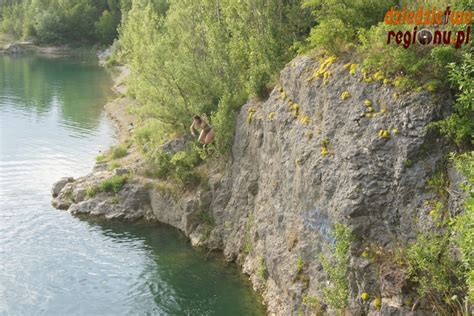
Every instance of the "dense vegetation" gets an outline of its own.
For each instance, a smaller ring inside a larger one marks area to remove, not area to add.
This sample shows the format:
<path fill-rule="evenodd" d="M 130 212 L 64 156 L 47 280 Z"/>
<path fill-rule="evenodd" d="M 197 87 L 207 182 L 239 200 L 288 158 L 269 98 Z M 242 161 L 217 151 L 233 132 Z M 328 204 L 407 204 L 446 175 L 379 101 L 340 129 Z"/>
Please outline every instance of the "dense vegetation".
<path fill-rule="evenodd" d="M 459 152 L 452 155 L 452 163 L 466 175 L 466 212 L 462 215 L 446 214 L 446 202 L 443 196 L 433 203 L 433 219 L 438 228 L 429 234 L 421 234 L 417 242 L 407 249 L 406 265 L 411 279 L 417 286 L 420 296 L 428 299 L 442 313 L 465 311 L 469 301 L 474 300 L 473 237 L 474 196 L 473 189 L 474 157 L 472 153 L 474 130 L 474 66 L 472 50 L 465 46 L 457 49 L 450 45 L 430 46 L 414 45 L 408 48 L 386 44 L 388 30 L 409 30 L 407 26 L 389 27 L 383 24 L 384 14 L 395 4 L 414 8 L 416 1 L 338 0 L 169 0 L 11 0 L 1 7 L 1 29 L 22 38 L 34 38 L 44 43 L 78 42 L 83 43 L 112 43 L 119 33 L 113 47 L 114 53 L 110 62 L 126 63 L 132 71 L 128 79 L 129 94 L 140 104 L 134 109 L 142 121 L 135 133 L 138 144 L 147 146 L 149 155 L 156 167 L 155 175 L 164 179 L 174 178 L 187 185 L 200 181 L 195 169 L 208 155 L 196 146 L 171 157 L 156 150 L 164 140 L 186 131 L 194 114 L 204 115 L 212 124 L 216 132 L 215 151 L 224 154 L 228 153 L 234 132 L 235 114 L 248 97 L 265 98 L 276 83 L 278 73 L 284 65 L 299 53 L 330 56 L 337 55 L 358 64 L 368 83 L 376 76 L 408 93 L 425 89 L 433 92 L 451 90 L 456 100 L 453 114 L 445 120 L 432 124 L 438 131 L 452 139 Z M 474 9 L 472 0 L 460 0 L 452 2 L 452 9 Z M 342 302 L 347 290 L 340 293 L 331 288 L 330 296 Z M 342 280 L 345 272 L 342 264 L 331 274 Z M 445 6 L 444 1 L 430 0 L 424 6 Z M 460 252 L 460 259 L 450 256 L 454 248 Z M 432 181 L 445 186 L 446 182 Z"/>
<path fill-rule="evenodd" d="M 119 58 L 131 66 L 130 91 L 142 104 L 138 112 L 144 118 L 145 130 L 140 135 L 140 141 L 159 144 L 167 134 L 158 132 L 161 125 L 169 132 L 182 131 L 188 128 L 192 114 L 205 114 L 218 131 L 216 142 L 221 151 L 228 149 L 232 130 L 233 114 L 250 95 L 265 96 L 275 83 L 278 71 L 295 55 L 293 44 L 304 39 L 312 23 L 309 11 L 301 8 L 301 1 L 220 1 L 210 0 L 198 1 L 185 0 L 170 2 L 169 6 L 159 6 L 148 1 L 134 1 L 124 21 L 119 42 L 116 46 Z"/>
<path fill-rule="evenodd" d="M 121 20 L 121 10 L 129 5 L 130 1 L 110 0 L 8 0 L 4 5 L 0 6 L 0 15 L 1 19 L 0 28 L 3 32 L 9 33 L 19 38 L 27 39 L 34 38 L 40 42 L 45 43 L 59 44 L 66 43 L 87 44 L 99 42 L 105 44 L 111 44 L 117 34 L 117 28 Z"/>

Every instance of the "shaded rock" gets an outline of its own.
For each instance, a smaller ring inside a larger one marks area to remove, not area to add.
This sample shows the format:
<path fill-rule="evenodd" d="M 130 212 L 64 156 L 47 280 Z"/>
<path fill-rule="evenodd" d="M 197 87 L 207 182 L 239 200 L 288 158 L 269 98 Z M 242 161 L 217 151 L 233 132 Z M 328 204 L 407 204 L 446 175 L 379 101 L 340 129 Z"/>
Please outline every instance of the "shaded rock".
<path fill-rule="evenodd" d="M 192 138 L 188 136 L 184 136 L 182 137 L 176 138 L 168 141 L 159 147 L 160 150 L 170 155 L 174 155 L 178 152 L 186 150 L 187 146 L 191 143 Z"/>
<path fill-rule="evenodd" d="M 97 163 L 94 165 L 93 172 L 98 172 L 107 171 L 108 167 L 108 164 L 106 163 Z"/>
<path fill-rule="evenodd" d="M 51 192 L 53 197 L 57 197 L 66 184 L 74 181 L 73 177 L 64 177 L 54 183 Z"/>
<path fill-rule="evenodd" d="M 73 199 L 75 203 L 78 203 L 84 201 L 87 196 L 87 190 L 83 188 L 76 188 L 73 192 Z"/>
<path fill-rule="evenodd" d="M 130 174 L 130 170 L 126 168 L 116 168 L 115 170 L 115 174 L 118 176 L 126 175 Z"/>
<path fill-rule="evenodd" d="M 26 48 L 24 43 L 10 43 L 12 44 L 9 44 L 4 48 L 3 52 L 7 54 L 22 54 L 26 53 Z"/>
<path fill-rule="evenodd" d="M 63 187 L 55 199 L 53 199 L 52 203 L 53 207 L 54 207 L 60 210 L 66 210 L 74 203 L 73 198 L 74 182 L 67 182 Z"/>

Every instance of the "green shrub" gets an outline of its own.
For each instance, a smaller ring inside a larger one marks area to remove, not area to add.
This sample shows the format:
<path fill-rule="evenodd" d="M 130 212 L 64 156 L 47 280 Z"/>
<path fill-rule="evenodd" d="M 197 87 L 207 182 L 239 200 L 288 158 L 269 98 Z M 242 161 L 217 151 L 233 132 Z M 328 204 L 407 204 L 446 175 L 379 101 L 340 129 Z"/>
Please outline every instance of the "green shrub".
<path fill-rule="evenodd" d="M 101 154 L 96 157 L 96 162 L 100 164 L 101 163 L 105 163 L 109 161 L 110 159 L 111 158 L 107 155 L 105 154 Z"/>
<path fill-rule="evenodd" d="M 99 41 L 103 44 L 107 45 L 112 44 L 117 35 L 117 27 L 120 21 L 120 16 L 118 12 L 112 12 L 112 13 L 107 10 L 104 10 L 100 18 L 95 24 L 96 31 Z"/>
<path fill-rule="evenodd" d="M 111 158 L 114 159 L 119 159 L 124 157 L 129 154 L 125 145 L 116 145 L 118 146 L 114 146 L 111 151 Z"/>
<path fill-rule="evenodd" d="M 450 158 L 458 170 L 466 176 L 466 182 L 462 184 L 462 188 L 466 191 L 467 195 L 464 212 L 459 215 L 446 213 L 452 217 L 445 218 L 438 216 L 442 206 L 441 202 L 434 202 L 434 210 L 430 213 L 438 228 L 425 233 L 420 233 L 415 242 L 406 251 L 406 263 L 410 280 L 417 285 L 417 291 L 420 297 L 428 300 L 439 314 L 469 314 L 474 300 L 474 200 L 474 152 L 460 154 L 452 154 Z M 448 184 L 446 176 L 438 173 L 429 181 L 429 185 L 436 190 L 442 187 L 443 191 Z"/>
<path fill-rule="evenodd" d="M 321 305 L 317 297 L 316 296 L 306 295 L 304 296 L 303 297 L 302 303 L 305 307 L 306 306 L 317 315 L 321 315 L 323 314 L 321 310 Z"/>
<path fill-rule="evenodd" d="M 117 194 L 122 188 L 130 178 L 130 175 L 115 175 L 101 182 L 98 187 L 100 191 Z"/>
<path fill-rule="evenodd" d="M 121 165 L 117 162 L 113 162 L 109 164 L 107 168 L 108 171 L 111 171 L 115 169 L 120 167 Z"/>
<path fill-rule="evenodd" d="M 333 232 L 333 236 L 335 240 L 335 243 L 331 250 L 330 258 L 327 258 L 321 254 L 319 258 L 324 270 L 328 276 L 329 284 L 323 291 L 323 297 L 325 302 L 331 307 L 337 310 L 342 311 L 347 307 L 348 303 L 349 290 L 347 278 L 347 273 L 349 265 L 350 248 L 353 236 L 350 230 L 347 226 L 340 224 L 335 224 Z"/>
<path fill-rule="evenodd" d="M 249 214 L 249 215 L 245 225 L 244 248 L 243 246 L 243 249 L 244 253 L 248 254 L 253 250 L 252 239 L 252 235 L 251 230 L 254 224 L 254 222 L 255 218 L 253 213 Z"/>
<path fill-rule="evenodd" d="M 342 2 L 339 0 L 303 0 L 303 7 L 310 7 L 313 11 L 316 21 L 319 22 L 326 19 L 329 20 L 336 18 L 340 19 L 346 25 L 355 30 L 369 27 L 381 21 L 386 11 L 390 10 L 390 7 L 396 4 L 396 1 L 391 0 L 387 1 L 357 0 Z"/>
<path fill-rule="evenodd" d="M 173 167 L 173 175 L 185 185 L 198 185 L 200 182 L 200 176 L 195 169 L 199 162 L 200 162 L 200 158 L 198 153 L 194 151 L 182 151 L 177 153 L 172 157 L 170 161 Z"/>
<path fill-rule="evenodd" d="M 256 273 L 261 282 L 264 282 L 266 278 L 266 274 L 267 272 L 265 264 L 265 260 L 264 260 L 263 256 L 259 256 L 258 259 L 257 273 Z"/>
<path fill-rule="evenodd" d="M 465 209 L 464 213 L 455 218 L 453 228 L 454 232 L 453 236 L 454 242 L 459 248 L 462 256 L 461 261 L 464 266 L 465 271 L 465 277 L 468 289 L 468 297 L 471 305 L 471 307 L 474 301 L 474 152 L 473 151 L 451 156 L 451 158 L 454 162 L 457 169 L 466 177 L 467 181 L 462 186 L 467 195 L 465 202 Z"/>
<path fill-rule="evenodd" d="M 355 30 L 351 28 L 344 24 L 342 20 L 338 18 L 332 18 L 334 19 L 325 20 L 321 21 L 319 25 L 315 26 L 312 30 L 308 38 L 309 46 L 310 48 L 323 50 L 330 54 L 334 54 L 343 51 L 347 44 L 350 40 L 355 34 Z"/>
<path fill-rule="evenodd" d="M 201 223 L 205 224 L 207 226 L 214 227 L 215 225 L 214 219 L 208 211 L 200 211 L 198 214 L 199 219 Z"/>
<path fill-rule="evenodd" d="M 300 255 L 297 259 L 296 266 L 296 270 L 297 274 L 301 273 L 304 267 L 304 263 L 305 264 L 303 259 Z"/>
<path fill-rule="evenodd" d="M 96 162 L 99 163 L 105 163 L 111 161 L 109 160 L 118 159 L 125 157 L 128 153 L 127 149 L 125 145 L 118 145 L 113 147 L 106 152 L 97 156 L 96 158 Z M 117 164 L 116 162 L 113 164 Z"/>
<path fill-rule="evenodd" d="M 161 179 L 167 179 L 168 177 L 171 173 L 173 169 L 173 166 L 171 162 L 171 156 L 168 154 L 164 152 L 160 151 L 154 158 L 153 163 L 154 161 L 154 165 L 156 172 L 156 176 Z"/>
<path fill-rule="evenodd" d="M 442 198 L 446 197 L 446 192 L 448 185 L 448 180 L 446 172 L 443 170 L 441 170 L 434 173 L 427 183 L 428 187 L 432 189 L 436 193 L 438 197 Z"/>
<path fill-rule="evenodd" d="M 471 54 L 465 54 L 463 64 L 457 64 L 451 63 L 449 66 L 449 80 L 458 92 L 454 106 L 454 113 L 444 120 L 430 125 L 439 129 L 441 133 L 451 138 L 458 146 L 467 147 L 474 145 L 474 64 L 474 60 Z"/>
<path fill-rule="evenodd" d="M 415 243 L 410 246 L 406 253 L 406 257 L 410 279 L 417 284 L 417 291 L 420 297 L 428 299 L 432 305 L 442 314 L 446 313 L 450 314 L 458 310 L 458 303 L 457 299 L 451 302 L 451 298 L 455 295 L 461 299 L 466 290 L 463 278 L 464 272 L 460 263 L 450 252 L 450 234 L 448 230 L 443 233 L 432 233 L 420 234 Z"/>
<path fill-rule="evenodd" d="M 218 152 L 223 155 L 229 154 L 232 146 L 235 129 L 235 124 L 237 112 L 241 105 L 244 101 L 242 97 L 237 97 L 230 94 L 225 94 L 221 100 L 218 107 L 217 111 L 212 114 L 211 120 L 214 128 L 215 134 L 215 138 L 214 143 Z"/>
<path fill-rule="evenodd" d="M 271 83 L 283 66 L 295 56 L 295 51 L 291 48 L 295 41 L 303 40 L 311 23 L 310 10 L 301 8 L 300 1 L 283 2 L 274 0 L 263 2 L 218 2 L 206 0 L 201 2 L 183 1 L 173 2 L 165 12 L 148 1 L 133 3 L 121 28 L 120 40 L 120 57 L 130 65 L 131 71 L 128 82 L 130 92 L 139 100 L 136 113 L 144 120 L 152 119 L 158 121 L 167 132 L 187 132 L 192 115 L 199 114 L 211 117 L 216 131 L 216 146 L 219 152 L 226 152 L 224 148 L 228 148 L 230 143 L 234 113 L 244 103 L 236 100 L 246 99 L 250 95 L 265 96 Z M 155 149 L 158 143 L 153 143 L 150 148 Z"/>
<path fill-rule="evenodd" d="M 96 196 L 99 190 L 97 186 L 88 186 L 86 190 L 86 197 L 88 198 L 92 198 Z"/>

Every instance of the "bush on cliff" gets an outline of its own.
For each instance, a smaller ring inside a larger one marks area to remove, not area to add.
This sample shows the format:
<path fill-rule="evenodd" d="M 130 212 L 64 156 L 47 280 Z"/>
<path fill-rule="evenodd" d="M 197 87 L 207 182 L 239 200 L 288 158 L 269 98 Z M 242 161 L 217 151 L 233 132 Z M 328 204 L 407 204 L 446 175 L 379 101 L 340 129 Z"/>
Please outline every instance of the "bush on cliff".
<path fill-rule="evenodd" d="M 249 95 L 261 96 L 269 91 L 267 85 L 284 65 L 295 56 L 295 51 L 289 48 L 296 42 L 304 39 L 312 23 L 308 9 L 301 9 L 301 1 L 295 0 L 283 2 L 274 0 L 268 1 L 193 1 L 189 0 L 171 1 L 166 11 L 147 0 L 132 2 L 131 9 L 127 14 L 120 32 L 118 58 L 130 65 L 131 73 L 129 80 L 130 93 L 138 99 L 140 105 L 137 112 L 145 123 L 150 120 L 160 123 L 168 131 L 187 132 L 193 114 L 202 114 L 210 118 L 216 130 L 216 143 L 219 151 L 225 151 L 229 146 L 235 113 Z M 159 146 L 159 141 L 152 140 L 153 146 Z M 155 134 L 151 136 L 158 139 L 163 137 Z"/>
<path fill-rule="evenodd" d="M 449 63 L 449 80 L 457 92 L 456 101 L 454 107 L 454 113 L 446 119 L 431 125 L 438 128 L 442 133 L 453 139 L 456 144 L 461 147 L 469 147 L 474 145 L 474 60 L 472 54 L 465 54 L 462 64 Z"/>
<path fill-rule="evenodd" d="M 100 183 L 98 187 L 99 191 L 117 194 L 122 188 L 129 179 L 131 175 L 115 175 Z"/>

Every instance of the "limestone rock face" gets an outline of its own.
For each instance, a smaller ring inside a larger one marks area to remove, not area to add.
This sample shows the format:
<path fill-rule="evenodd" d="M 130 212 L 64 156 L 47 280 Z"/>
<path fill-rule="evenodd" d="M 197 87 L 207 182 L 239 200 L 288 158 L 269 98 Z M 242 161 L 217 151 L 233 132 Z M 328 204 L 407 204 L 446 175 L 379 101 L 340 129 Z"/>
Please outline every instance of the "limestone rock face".
<path fill-rule="evenodd" d="M 216 234 L 221 236 L 225 255 L 243 265 L 257 288 L 261 287 L 269 312 L 281 315 L 297 314 L 299 310 L 311 315 L 315 311 L 301 303 L 304 296 L 321 298 L 323 290 L 329 281 L 318 259 L 322 255 L 327 257 L 334 240 L 331 234 L 336 223 L 346 224 L 357 238 L 352 247 L 348 281 L 350 290 L 349 310 L 354 314 L 379 312 L 370 303 L 362 304 L 360 298 L 361 293 L 379 293 L 382 298 L 382 309 L 400 312 L 412 306 L 402 306 L 403 272 L 387 266 L 381 282 L 374 264 L 360 255 L 365 246 L 373 245 L 388 250 L 415 238 L 417 230 L 429 228 L 432 224 L 424 211 L 425 202 L 436 197 L 425 184 L 436 170 L 450 147 L 426 128 L 429 123 L 440 119 L 448 114 L 452 101 L 448 95 L 442 96 L 424 92 L 399 95 L 395 87 L 377 82 L 369 84 L 362 81 L 362 73 L 354 76 L 338 62 L 329 67 L 330 74 L 325 84 L 323 78 L 311 79 L 319 64 L 307 57 L 299 57 L 292 62 L 281 72 L 280 83 L 265 102 L 250 101 L 242 109 L 238 118 L 232 157 L 227 170 L 217 182 L 209 181 L 214 189 L 211 209 L 216 222 Z M 263 265 L 266 272 L 264 280 L 257 276 Z M 301 271 L 297 266 L 300 259 L 304 263 Z M 345 91 L 348 98 L 341 97 Z"/>
<path fill-rule="evenodd" d="M 261 292 L 270 314 L 279 315 L 318 314 L 317 308 L 307 301 L 317 301 L 324 309 L 323 291 L 331 282 L 320 261 L 320 257 L 330 257 L 330 250 L 334 243 L 333 231 L 336 223 L 346 224 L 355 238 L 351 246 L 347 279 L 350 295 L 348 312 L 353 315 L 382 313 L 388 315 L 410 314 L 409 295 L 405 288 L 406 272 L 389 261 L 380 267 L 363 254 L 367 247 L 388 255 L 391 250 L 414 239 L 418 231 L 431 229 L 433 225 L 425 202 L 437 197 L 427 186 L 427 181 L 442 165 L 450 146 L 427 128 L 429 123 L 443 118 L 450 113 L 452 101 L 448 93 L 433 94 L 426 91 L 402 94 L 393 87 L 376 80 L 366 84 L 361 73 L 351 74 L 341 61 L 330 65 L 322 78 L 312 78 L 320 63 L 308 57 L 298 57 L 281 72 L 279 83 L 264 102 L 248 101 L 238 115 L 231 160 L 220 171 L 211 168 L 207 187 L 189 192 L 176 192 L 156 180 L 131 181 L 115 196 L 99 193 L 93 197 L 87 196 L 87 189 L 113 175 L 105 166 L 96 167 L 91 175 L 72 182 L 61 183 L 53 188 L 53 204 L 74 214 L 88 214 L 129 220 L 144 219 L 160 221 L 180 229 L 192 240 L 192 244 L 222 250 L 228 260 L 236 261 L 250 277 L 255 289 Z M 189 140 L 177 139 L 163 145 L 162 150 L 171 154 L 183 149 Z M 463 197 L 455 194 L 448 199 L 451 212 L 457 212 Z M 457 192 L 454 184 L 463 180 L 452 170 L 448 173 L 453 186 L 450 191 Z M 374 294 L 381 298 L 380 310 L 373 304 Z M 360 299 L 362 293 L 371 293 L 366 303 Z"/>

